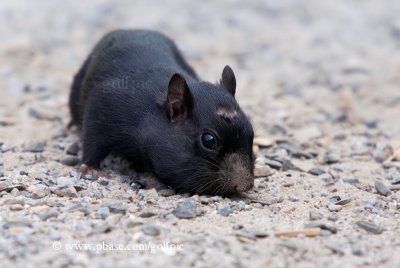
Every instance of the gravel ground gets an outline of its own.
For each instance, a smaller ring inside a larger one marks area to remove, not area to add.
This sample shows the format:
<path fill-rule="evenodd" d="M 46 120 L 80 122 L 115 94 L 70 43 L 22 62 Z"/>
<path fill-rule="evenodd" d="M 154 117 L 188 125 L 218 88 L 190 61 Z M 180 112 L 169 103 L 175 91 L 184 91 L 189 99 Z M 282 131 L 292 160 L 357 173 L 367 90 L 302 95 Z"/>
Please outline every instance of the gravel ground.
<path fill-rule="evenodd" d="M 201 1 L 167 1 L 102 1 L 87 1 L 0 1 L 0 224 L 0 258 L 2 267 L 137 267 L 161 265 L 208 267 L 400 267 L 400 231 L 400 5 L 399 1 L 297 1 L 293 0 L 255 1 Z M 98 178 L 89 174 L 80 179 L 77 163 L 80 156 L 78 132 L 65 129 L 69 119 L 67 103 L 72 77 L 92 47 L 104 33 L 117 28 L 147 28 L 160 30 L 172 37 L 204 80 L 217 81 L 225 63 L 233 66 L 238 82 L 237 99 L 250 117 L 256 130 L 257 176 L 254 189 L 242 196 L 231 197 L 178 195 L 145 174 L 136 174 L 120 159 L 109 158 L 103 163 L 105 175 Z M 148 245 L 150 250 L 124 250 L 118 247 Z M 146 181 L 149 189 L 137 190 L 136 178 Z M 74 243 L 91 244 L 79 250 Z"/>

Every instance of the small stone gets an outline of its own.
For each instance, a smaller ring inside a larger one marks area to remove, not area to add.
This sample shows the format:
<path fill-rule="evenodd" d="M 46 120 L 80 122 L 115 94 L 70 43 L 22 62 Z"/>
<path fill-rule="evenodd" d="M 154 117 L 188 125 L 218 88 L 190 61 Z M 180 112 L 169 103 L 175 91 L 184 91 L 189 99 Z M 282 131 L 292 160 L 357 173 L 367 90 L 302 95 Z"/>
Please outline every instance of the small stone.
<path fill-rule="evenodd" d="M 298 202 L 299 200 L 299 198 L 295 196 L 289 196 L 288 199 L 289 201 L 294 202 Z"/>
<path fill-rule="evenodd" d="M 338 220 L 338 216 L 336 214 L 332 214 L 328 216 L 328 220 L 331 221 L 336 222 Z"/>
<path fill-rule="evenodd" d="M 176 194 L 175 190 L 167 188 L 168 189 L 162 189 L 158 191 L 158 195 L 165 197 L 167 197 L 172 196 Z"/>
<path fill-rule="evenodd" d="M 98 182 L 99 184 L 105 186 L 109 185 L 109 181 L 104 179 L 99 179 Z"/>
<path fill-rule="evenodd" d="M 110 209 L 107 207 L 100 207 L 97 211 L 97 216 L 102 219 L 106 219 L 110 214 Z"/>
<path fill-rule="evenodd" d="M 357 256 L 361 256 L 365 254 L 364 253 L 363 249 L 359 248 L 361 247 L 353 246 L 352 249 L 352 254 Z"/>
<path fill-rule="evenodd" d="M 60 177 L 58 178 L 57 178 L 56 182 L 58 186 L 63 187 L 70 186 L 74 184 L 72 180 L 70 179 L 72 178 L 64 177 Z"/>
<path fill-rule="evenodd" d="M 303 171 L 301 170 L 297 167 L 288 159 L 283 159 L 282 162 L 282 171 L 286 172 L 284 171 L 294 170 Z"/>
<path fill-rule="evenodd" d="M 91 211 L 92 210 L 88 207 L 80 207 L 78 210 L 78 211 L 83 213 L 85 217 L 86 216 L 89 215 Z"/>
<path fill-rule="evenodd" d="M 91 236 L 100 234 L 105 233 L 109 233 L 112 229 L 112 228 L 109 224 L 105 224 L 94 228 L 93 231 L 89 232 L 87 236 Z"/>
<path fill-rule="evenodd" d="M 11 184 L 7 181 L 0 181 L 0 192 L 9 187 L 10 185 Z"/>
<path fill-rule="evenodd" d="M 334 226 L 321 222 L 312 222 L 305 224 L 305 228 L 321 228 L 323 230 L 327 230 L 331 232 L 332 233 L 337 233 L 337 228 Z"/>
<path fill-rule="evenodd" d="M 28 172 L 24 171 L 25 170 L 20 170 L 20 175 L 24 176 L 25 174 L 26 176 L 29 175 Z"/>
<path fill-rule="evenodd" d="M 386 160 L 393 155 L 394 150 L 393 149 L 390 145 L 381 145 L 383 146 L 378 146 L 374 152 L 373 153 L 374 160 L 380 163 L 384 162 Z"/>
<path fill-rule="evenodd" d="M 143 209 L 140 213 L 139 211 L 138 217 L 139 216 L 143 218 L 146 218 L 154 216 L 158 214 L 158 211 L 156 209 L 152 208 L 147 208 Z"/>
<path fill-rule="evenodd" d="M 19 221 L 12 221 L 6 222 L 3 226 L 4 229 L 9 229 L 15 227 L 22 227 L 31 228 L 32 226 L 31 222 L 26 220 L 23 220 Z"/>
<path fill-rule="evenodd" d="M 172 214 L 179 218 L 184 219 L 189 219 L 193 218 L 197 216 L 197 208 L 195 200 L 194 200 L 191 198 L 187 198 L 176 207 L 172 212 Z"/>
<path fill-rule="evenodd" d="M 387 196 L 391 194 L 391 191 L 389 187 L 382 182 L 378 180 L 376 180 L 375 183 L 375 188 L 376 190 L 380 195 Z"/>
<path fill-rule="evenodd" d="M 345 198 L 347 199 L 342 199 L 336 202 L 335 205 L 339 205 L 343 206 L 351 202 L 352 200 L 352 198 Z"/>
<path fill-rule="evenodd" d="M 262 137 L 258 137 L 254 139 L 254 144 L 255 144 L 261 147 L 269 147 L 275 144 L 276 143 L 276 139 L 274 138 Z"/>
<path fill-rule="evenodd" d="M 157 200 L 159 196 L 157 192 L 154 188 L 150 189 L 145 189 L 147 190 L 143 189 L 139 190 L 139 195 L 140 193 L 141 197 L 142 195 L 144 200 Z"/>
<path fill-rule="evenodd" d="M 267 160 L 266 159 L 265 164 L 274 169 L 279 170 L 282 168 L 282 164 L 280 162 L 273 160 Z"/>
<path fill-rule="evenodd" d="M 70 155 L 74 155 L 76 156 L 78 154 L 79 150 L 79 144 L 78 142 L 74 142 L 69 145 L 68 146 L 66 152 L 66 153 Z"/>
<path fill-rule="evenodd" d="M 326 173 L 323 173 L 317 177 L 320 178 L 323 182 L 328 183 L 332 182 L 333 180 L 332 176 L 330 175 L 332 174 Z"/>
<path fill-rule="evenodd" d="M 200 196 L 199 199 L 201 204 L 209 204 L 211 201 L 212 200 L 208 197 L 204 196 Z"/>
<path fill-rule="evenodd" d="M 36 153 L 40 153 L 44 151 L 45 142 L 41 141 L 34 141 L 25 146 L 24 151 L 29 152 Z"/>
<path fill-rule="evenodd" d="M 14 211 L 18 211 L 23 210 L 23 206 L 20 204 L 14 204 L 10 206 L 10 210 Z"/>
<path fill-rule="evenodd" d="M 77 192 L 75 188 L 76 187 L 70 186 L 63 186 L 61 187 L 57 187 L 54 192 L 56 194 L 61 197 L 77 197 Z"/>
<path fill-rule="evenodd" d="M 71 166 L 76 166 L 80 161 L 78 157 L 69 155 L 64 157 L 63 157 L 60 162 L 64 165 Z"/>
<path fill-rule="evenodd" d="M 230 215 L 232 213 L 232 209 L 230 205 L 228 204 L 222 204 L 217 207 L 218 214 L 219 214 L 226 217 Z"/>
<path fill-rule="evenodd" d="M 382 227 L 375 224 L 371 222 L 365 221 L 358 221 L 357 220 L 356 225 L 370 233 L 379 234 L 381 233 L 385 230 Z"/>
<path fill-rule="evenodd" d="M 392 161 L 399 161 L 400 163 L 400 148 L 394 151 Z"/>
<path fill-rule="evenodd" d="M 222 200 L 222 197 L 220 196 L 212 196 L 211 199 L 212 202 L 218 202 Z"/>
<path fill-rule="evenodd" d="M 4 200 L 4 204 L 9 205 L 20 204 L 18 205 L 24 206 L 25 202 L 24 199 L 20 198 L 10 198 L 12 199 L 8 199 Z"/>
<path fill-rule="evenodd" d="M 311 168 L 308 172 L 309 173 L 316 176 L 319 176 L 326 173 L 326 171 L 324 169 L 316 167 Z"/>
<path fill-rule="evenodd" d="M 341 197 L 337 195 L 333 195 L 335 196 L 331 196 L 329 199 L 329 201 L 335 204 L 341 200 Z"/>
<path fill-rule="evenodd" d="M 309 213 L 310 219 L 311 220 L 319 220 L 323 218 L 324 217 L 324 213 L 319 209 L 311 209 Z"/>
<path fill-rule="evenodd" d="M 123 204 L 119 203 L 114 203 L 116 204 L 111 204 L 108 206 L 111 213 L 126 214 L 126 211 L 127 209 Z"/>
<path fill-rule="evenodd" d="M 45 205 L 41 205 L 39 206 L 35 206 L 28 208 L 28 210 L 34 213 L 39 213 L 48 209 L 49 207 Z"/>
<path fill-rule="evenodd" d="M 39 199 L 44 197 L 48 195 L 49 194 L 49 190 L 47 186 L 40 184 L 36 184 L 38 185 L 30 186 L 28 189 L 29 192 L 31 192 L 31 198 L 35 199 Z"/>
<path fill-rule="evenodd" d="M 340 155 L 339 155 L 335 153 L 330 153 L 326 155 L 325 155 L 323 159 L 324 163 L 328 164 L 332 164 L 337 163 L 340 161 Z"/>
<path fill-rule="evenodd" d="M 355 178 L 351 178 L 353 179 L 343 179 L 343 182 L 348 183 L 352 185 L 355 185 L 360 183 L 359 179 Z"/>
<path fill-rule="evenodd" d="M 340 211 L 343 207 L 344 206 L 338 205 L 334 205 L 336 204 L 329 203 L 327 207 L 328 207 L 328 209 L 332 212 L 336 212 Z"/>
<path fill-rule="evenodd" d="M 40 213 L 38 214 L 39 218 L 43 221 L 45 221 L 50 218 L 55 217 L 56 217 L 60 214 L 59 213 L 56 208 L 52 208 L 48 210 Z"/>
<path fill-rule="evenodd" d="M 275 173 L 274 172 L 269 166 L 260 166 L 255 168 L 254 175 L 256 178 L 261 177 L 266 177 L 270 176 Z"/>
<path fill-rule="evenodd" d="M 151 224 L 146 224 L 144 225 L 143 225 L 141 229 L 142 229 L 143 233 L 147 234 L 145 235 L 155 236 L 159 235 L 161 230 L 160 229 L 157 225 Z"/>
<path fill-rule="evenodd" d="M 85 180 L 94 181 L 96 180 L 96 177 L 91 174 L 87 173 L 89 174 L 84 174 L 82 178 Z"/>

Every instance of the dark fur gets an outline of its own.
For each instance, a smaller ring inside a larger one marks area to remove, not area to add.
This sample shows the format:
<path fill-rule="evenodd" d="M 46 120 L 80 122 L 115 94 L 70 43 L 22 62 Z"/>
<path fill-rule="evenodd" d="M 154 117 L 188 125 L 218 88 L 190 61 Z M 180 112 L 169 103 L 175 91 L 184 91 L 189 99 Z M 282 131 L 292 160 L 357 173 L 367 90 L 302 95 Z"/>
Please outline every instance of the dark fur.
<path fill-rule="evenodd" d="M 216 85 L 200 81 L 196 74 L 183 58 L 172 40 L 157 32 L 134 30 L 118 30 L 106 35 L 96 46 L 74 78 L 70 96 L 71 124 L 82 126 L 83 157 L 82 161 L 90 166 L 98 168 L 101 160 L 111 153 L 125 157 L 131 161 L 137 170 L 153 172 L 159 179 L 181 192 L 224 194 L 248 190 L 253 184 L 253 155 L 252 151 L 253 135 L 252 126 L 239 107 L 234 97 L 236 82 L 232 71 L 228 66 L 224 70 L 221 83 Z M 202 147 L 200 138 L 205 129 L 216 133 L 221 141 L 217 152 L 209 152 Z M 216 111 L 221 108 L 236 111 L 237 115 L 233 118 L 225 118 L 217 115 Z"/>

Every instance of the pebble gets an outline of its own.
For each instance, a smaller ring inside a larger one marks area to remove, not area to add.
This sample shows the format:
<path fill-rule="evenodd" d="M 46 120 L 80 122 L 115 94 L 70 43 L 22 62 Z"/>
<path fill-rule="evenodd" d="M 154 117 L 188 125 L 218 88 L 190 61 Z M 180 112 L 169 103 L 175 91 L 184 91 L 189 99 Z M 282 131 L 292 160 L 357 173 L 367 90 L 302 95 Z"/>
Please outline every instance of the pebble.
<path fill-rule="evenodd" d="M 357 246 L 353 246 L 352 249 L 352 254 L 357 256 L 361 256 L 364 255 L 364 250 L 361 248 Z"/>
<path fill-rule="evenodd" d="M 209 197 L 205 196 L 200 196 L 199 199 L 201 204 L 208 204 L 212 201 L 211 200 Z"/>
<path fill-rule="evenodd" d="M 56 182 L 58 186 L 63 187 L 70 186 L 74 184 L 74 182 L 70 179 L 72 178 L 66 177 L 60 177 L 58 178 L 57 178 Z"/>
<path fill-rule="evenodd" d="M 50 194 L 49 190 L 47 186 L 40 184 L 39 184 L 29 187 L 30 193 L 31 191 L 31 198 L 35 199 L 39 199 L 44 197 Z"/>
<path fill-rule="evenodd" d="M 91 232 L 89 232 L 87 236 L 92 236 L 104 233 L 109 233 L 112 229 L 112 228 L 109 224 L 105 224 L 94 228 Z"/>
<path fill-rule="evenodd" d="M 46 211 L 44 211 L 38 214 L 39 218 L 43 221 L 45 221 L 50 218 L 56 217 L 60 214 L 59 213 L 56 208 L 52 208 Z"/>
<path fill-rule="evenodd" d="M 9 205 L 19 204 L 19 205 L 23 206 L 25 203 L 24 199 L 20 198 L 12 198 L 4 200 L 4 204 Z"/>
<path fill-rule="evenodd" d="M 331 221 L 333 221 L 334 222 L 338 220 L 338 216 L 335 214 L 331 214 L 328 216 L 328 220 Z"/>
<path fill-rule="evenodd" d="M 325 155 L 323 159 L 324 163 L 328 164 L 332 164 L 337 163 L 340 161 L 340 155 L 335 153 L 330 153 L 326 155 Z"/>
<path fill-rule="evenodd" d="M 86 216 L 89 215 L 91 213 L 91 209 L 88 207 L 80 207 L 78 210 L 78 211 L 83 213 L 85 217 Z"/>
<path fill-rule="evenodd" d="M 289 201 L 294 202 L 298 202 L 299 200 L 300 199 L 296 196 L 289 196 L 288 199 Z"/>
<path fill-rule="evenodd" d="M 356 223 L 358 227 L 359 227 L 371 233 L 378 234 L 382 233 L 384 230 L 384 228 L 371 222 L 365 221 L 357 221 Z"/>
<path fill-rule="evenodd" d="M 387 185 L 382 182 L 378 180 L 376 180 L 374 185 L 376 190 L 380 195 L 387 196 L 391 194 L 391 190 L 390 189 Z"/>
<path fill-rule="evenodd" d="M 193 218 L 197 216 L 197 209 L 196 202 L 191 198 L 187 198 L 182 202 L 178 204 L 177 208 L 175 208 L 172 212 L 172 214 L 176 216 L 178 218 L 185 219 L 189 219 Z"/>
<path fill-rule="evenodd" d="M 159 235 L 161 230 L 160 229 L 157 225 L 153 224 L 146 224 L 142 226 L 141 230 L 142 230 L 144 234 L 152 236 L 156 236 Z"/>
<path fill-rule="evenodd" d="M 344 207 L 340 205 L 336 205 L 334 204 L 330 203 L 327 205 L 328 209 L 332 212 L 337 212 L 339 211 Z"/>
<path fill-rule="evenodd" d="M 342 206 L 347 204 L 351 202 L 352 200 L 352 198 L 345 198 L 347 199 L 342 199 L 336 202 L 335 201 L 335 205 L 340 205 Z"/>
<path fill-rule="evenodd" d="M 69 155 L 68 155 L 64 157 L 63 157 L 60 162 L 64 165 L 70 166 L 74 166 L 78 165 L 80 161 L 78 157 Z"/>
<path fill-rule="evenodd" d="M 79 144 L 78 142 L 74 142 L 69 145 L 68 146 L 66 150 L 66 153 L 70 155 L 74 155 L 76 156 L 78 154 L 79 150 Z"/>
<path fill-rule="evenodd" d="M 108 205 L 108 207 L 111 213 L 113 213 L 126 214 L 126 210 L 127 210 L 126 206 L 120 203 L 116 203 Z"/>
<path fill-rule="evenodd" d="M 326 171 L 324 169 L 316 167 L 312 167 L 314 168 L 311 168 L 308 172 L 313 175 L 318 176 L 319 176 L 326 173 Z"/>
<path fill-rule="evenodd" d="M 376 162 L 381 163 L 383 162 L 393 155 L 394 151 L 392 147 L 389 145 L 381 145 L 383 146 L 378 146 L 374 152 L 373 151 L 373 156 Z"/>
<path fill-rule="evenodd" d="M 318 176 L 323 182 L 328 183 L 332 182 L 333 180 L 332 176 L 328 173 L 324 173 L 322 174 L 321 174 Z"/>
<path fill-rule="evenodd" d="M 2 225 L 4 229 L 9 229 L 15 227 L 24 227 L 31 228 L 32 226 L 31 222 L 26 220 L 19 220 L 15 221 L 9 221 Z"/>
<path fill-rule="evenodd" d="M 270 176 L 274 174 L 274 171 L 268 166 L 260 166 L 255 168 L 254 175 L 256 178 L 261 177 L 266 177 Z"/>
<path fill-rule="evenodd" d="M 14 204 L 10 206 L 10 210 L 14 211 L 18 211 L 23 210 L 23 206 L 20 204 Z"/>
<path fill-rule="evenodd" d="M 143 217 L 141 218 L 146 218 L 154 216 L 158 214 L 158 210 L 157 210 L 153 208 L 144 208 L 143 210 L 139 212 L 138 216 Z"/>
<path fill-rule="evenodd" d="M 322 210 L 318 209 L 311 209 L 309 213 L 310 219 L 311 220 L 319 220 L 323 218 L 324 218 L 324 214 Z"/>
<path fill-rule="evenodd" d="M 0 181 L 0 192 L 9 187 L 10 185 L 8 181 Z"/>
<path fill-rule="evenodd" d="M 355 178 L 351 178 L 353 179 L 343 179 L 343 182 L 353 185 L 359 184 L 360 183 L 359 179 Z"/>
<path fill-rule="evenodd" d="M 337 195 L 333 195 L 335 196 L 331 196 L 329 199 L 329 203 L 330 202 L 335 204 L 341 200 L 341 197 Z"/>
<path fill-rule="evenodd" d="M 143 189 L 139 190 L 139 194 L 142 196 L 144 200 L 156 200 L 160 197 L 159 196 L 157 192 L 154 188 L 150 189 Z"/>
<path fill-rule="evenodd" d="M 331 232 L 332 233 L 337 233 L 337 228 L 335 226 L 327 224 L 323 222 L 312 222 L 305 224 L 304 228 L 321 228 L 323 230 L 327 230 Z"/>
<path fill-rule="evenodd" d="M 109 207 L 100 207 L 97 211 L 97 213 L 96 213 L 98 217 L 102 219 L 106 219 L 110 214 L 110 210 Z"/>
<path fill-rule="evenodd" d="M 265 164 L 274 169 L 279 170 L 282 168 L 282 164 L 280 162 L 273 160 L 267 160 L 266 159 Z"/>
<path fill-rule="evenodd" d="M 75 188 L 76 187 L 70 186 L 60 186 L 62 187 L 57 187 L 54 191 L 54 193 L 61 197 L 77 197 L 77 192 Z"/>
<path fill-rule="evenodd" d="M 219 214 L 226 217 L 230 215 L 232 213 L 232 209 L 230 205 L 228 204 L 222 204 L 217 207 L 217 210 L 218 214 Z"/>
<path fill-rule="evenodd" d="M 24 151 L 29 152 L 36 153 L 40 153 L 44 151 L 45 142 L 41 141 L 33 141 L 25 146 Z"/>

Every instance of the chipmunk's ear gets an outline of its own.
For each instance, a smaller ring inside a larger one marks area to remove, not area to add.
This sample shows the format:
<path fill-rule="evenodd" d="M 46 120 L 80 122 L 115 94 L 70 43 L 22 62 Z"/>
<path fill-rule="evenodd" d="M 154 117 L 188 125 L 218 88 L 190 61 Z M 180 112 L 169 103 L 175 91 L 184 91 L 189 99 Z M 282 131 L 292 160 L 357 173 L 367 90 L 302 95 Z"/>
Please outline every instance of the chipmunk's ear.
<path fill-rule="evenodd" d="M 169 119 L 172 122 L 180 121 L 186 119 L 191 112 L 193 107 L 193 97 L 187 84 L 185 80 L 182 75 L 178 74 L 174 74 L 169 81 L 167 98 L 166 103 L 166 112 Z"/>
<path fill-rule="evenodd" d="M 226 65 L 223 70 L 222 74 L 221 85 L 233 95 L 231 96 L 235 96 L 236 86 L 236 79 L 233 71 L 230 66 Z"/>

